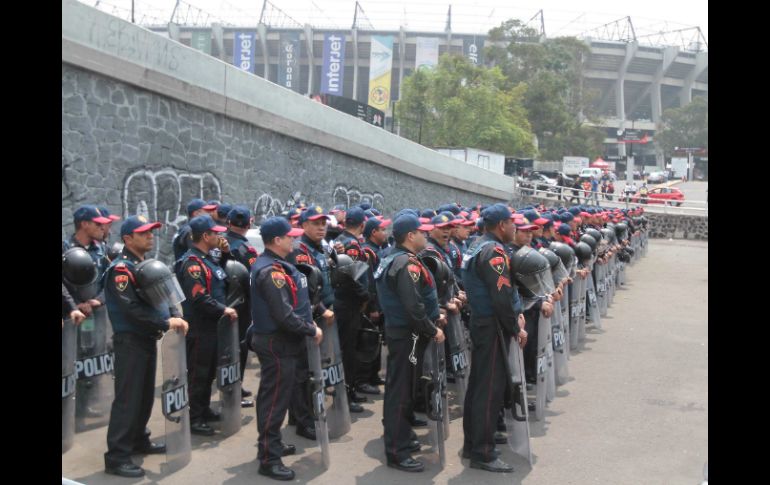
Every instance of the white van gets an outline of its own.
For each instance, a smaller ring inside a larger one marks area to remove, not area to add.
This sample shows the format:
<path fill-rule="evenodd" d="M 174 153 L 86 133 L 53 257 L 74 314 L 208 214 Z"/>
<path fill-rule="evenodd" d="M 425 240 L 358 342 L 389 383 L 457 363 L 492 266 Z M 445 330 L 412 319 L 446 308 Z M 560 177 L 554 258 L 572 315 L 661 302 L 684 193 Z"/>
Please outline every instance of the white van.
<path fill-rule="evenodd" d="M 602 175 L 602 169 L 598 168 L 583 168 L 580 173 L 579 178 L 588 178 L 595 177 L 596 179 L 600 179 Z"/>

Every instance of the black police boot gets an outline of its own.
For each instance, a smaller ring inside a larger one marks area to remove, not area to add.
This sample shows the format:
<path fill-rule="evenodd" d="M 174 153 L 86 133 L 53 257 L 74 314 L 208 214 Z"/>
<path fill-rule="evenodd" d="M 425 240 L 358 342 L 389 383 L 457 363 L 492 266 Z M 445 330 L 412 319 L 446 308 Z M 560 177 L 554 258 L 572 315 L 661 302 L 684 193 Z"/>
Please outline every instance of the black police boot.
<path fill-rule="evenodd" d="M 353 402 L 349 402 L 349 411 L 353 413 L 361 413 L 365 410 L 364 409 L 360 404 Z"/>
<path fill-rule="evenodd" d="M 381 394 L 380 390 L 376 387 L 372 385 L 367 383 L 362 383 L 364 384 L 359 384 L 356 389 L 357 392 L 361 392 L 361 393 L 373 395 L 377 395 Z"/>
<path fill-rule="evenodd" d="M 203 415 L 203 419 L 207 422 L 216 422 L 221 421 L 222 418 L 220 413 L 218 413 L 214 411 L 209 408 L 208 408 L 204 411 Z"/>
<path fill-rule="evenodd" d="M 275 464 L 273 465 L 260 465 L 258 472 L 260 474 L 277 480 L 288 481 L 293 480 L 295 476 L 294 471 L 286 467 L 282 464 Z"/>
<path fill-rule="evenodd" d="M 306 438 L 315 442 L 317 438 L 314 428 L 298 425 L 296 429 L 296 434 Z"/>
<path fill-rule="evenodd" d="M 414 460 L 411 456 L 399 462 L 388 460 L 387 462 L 387 466 L 400 470 L 408 472 L 422 472 L 424 469 L 424 465 L 420 461 Z"/>
<path fill-rule="evenodd" d="M 472 469 L 473 468 L 481 469 L 486 471 L 504 473 L 508 473 L 514 471 L 513 467 L 507 464 L 498 458 L 494 460 L 489 462 L 471 461 L 470 465 Z"/>
<path fill-rule="evenodd" d="M 149 441 L 141 445 L 135 447 L 133 451 L 138 454 L 162 454 L 166 452 L 166 447 L 164 444 L 154 443 Z"/>
<path fill-rule="evenodd" d="M 495 432 L 494 435 L 494 442 L 497 444 L 503 444 L 507 443 L 507 438 L 504 433 L 499 432 Z"/>
<path fill-rule="evenodd" d="M 428 425 L 427 421 L 425 420 L 420 419 L 413 415 L 409 420 L 410 423 L 412 427 L 423 427 Z"/>
<path fill-rule="evenodd" d="M 281 456 L 286 456 L 293 455 L 296 453 L 296 449 L 295 445 L 289 444 L 282 444 L 282 449 Z"/>
<path fill-rule="evenodd" d="M 384 380 L 378 376 L 377 377 L 372 379 L 370 383 L 371 384 L 375 386 L 382 385 L 386 384 L 385 383 L 385 380 Z"/>
<path fill-rule="evenodd" d="M 421 447 L 421 445 L 419 441 L 415 439 L 410 441 L 408 451 L 413 452 L 419 452 Z"/>
<path fill-rule="evenodd" d="M 194 423 L 191 423 L 190 428 L 191 433 L 196 435 L 211 436 L 215 434 L 214 429 L 209 426 L 205 421 L 201 420 Z"/>
<path fill-rule="evenodd" d="M 140 467 L 133 463 L 129 462 L 110 466 L 105 466 L 105 473 L 124 477 L 133 478 L 141 477 L 145 475 L 144 470 Z"/>
<path fill-rule="evenodd" d="M 252 396 L 253 394 L 252 392 L 242 388 L 241 392 L 242 396 L 242 398 L 244 398 Z"/>
<path fill-rule="evenodd" d="M 244 408 L 249 408 L 254 406 L 254 400 L 242 399 L 241 403 L 241 407 Z"/>

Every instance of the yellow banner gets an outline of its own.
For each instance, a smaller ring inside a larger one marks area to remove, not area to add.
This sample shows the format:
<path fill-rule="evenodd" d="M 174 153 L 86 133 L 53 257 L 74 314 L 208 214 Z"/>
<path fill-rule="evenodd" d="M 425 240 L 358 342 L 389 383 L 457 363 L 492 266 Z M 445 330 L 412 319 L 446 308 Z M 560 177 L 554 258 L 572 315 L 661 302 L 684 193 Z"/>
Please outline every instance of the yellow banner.
<path fill-rule="evenodd" d="M 387 73 L 377 78 L 370 80 L 368 104 L 383 111 L 387 111 L 389 109 L 390 99 L 391 75 L 391 71 L 388 71 Z"/>
<path fill-rule="evenodd" d="M 391 97 L 391 77 L 393 46 L 393 38 L 390 36 L 372 36 L 371 41 L 370 74 L 369 91 L 368 104 L 383 111 L 388 111 Z"/>

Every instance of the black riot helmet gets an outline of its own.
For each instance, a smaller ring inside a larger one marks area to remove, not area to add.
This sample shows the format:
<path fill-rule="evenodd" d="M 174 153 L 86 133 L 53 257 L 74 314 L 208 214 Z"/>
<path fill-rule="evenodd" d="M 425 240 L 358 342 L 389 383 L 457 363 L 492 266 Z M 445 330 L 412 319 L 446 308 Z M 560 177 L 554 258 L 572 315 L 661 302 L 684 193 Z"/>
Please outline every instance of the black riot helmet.
<path fill-rule="evenodd" d="M 110 262 L 114 261 L 121 253 L 124 247 L 124 243 L 117 241 L 112 243 L 106 252 L 106 256 Z"/>
<path fill-rule="evenodd" d="M 156 308 L 161 308 L 175 306 L 186 299 L 177 280 L 167 265 L 156 259 L 147 259 L 138 264 L 134 272 L 137 288 L 137 294 L 147 303 Z"/>
<path fill-rule="evenodd" d="M 548 248 L 541 248 L 537 251 L 546 258 L 550 266 L 554 283 L 557 284 L 563 280 L 568 278 L 569 274 L 560 257 Z"/>
<path fill-rule="evenodd" d="M 244 264 L 230 258 L 225 264 L 224 268 L 227 278 L 227 292 L 226 301 L 228 305 L 233 305 L 240 300 L 248 297 L 250 285 L 250 276 L 249 271 Z"/>
<path fill-rule="evenodd" d="M 356 356 L 359 361 L 367 364 L 372 362 L 379 358 L 379 352 L 382 335 L 378 327 L 366 316 L 362 316 L 361 325 L 358 331 L 356 345 Z"/>
<path fill-rule="evenodd" d="M 603 238 L 609 242 L 607 243 L 613 244 L 616 242 L 616 238 L 614 230 L 606 228 L 604 228 L 600 230 L 600 234 L 601 233 Z"/>
<path fill-rule="evenodd" d="M 428 254 L 420 256 L 420 260 L 428 269 L 432 274 L 436 283 L 437 295 L 440 301 L 444 301 L 447 299 L 450 288 L 452 274 L 450 269 L 446 263 L 441 258 L 436 255 L 431 254 Z"/>
<path fill-rule="evenodd" d="M 600 231 L 596 229 L 592 228 L 585 229 L 585 233 L 589 235 L 594 238 L 594 240 L 598 242 L 602 239 L 602 235 Z"/>
<path fill-rule="evenodd" d="M 580 237 L 580 241 L 586 243 L 590 248 L 592 253 L 595 252 L 598 246 L 597 240 L 588 234 L 585 234 Z"/>
<path fill-rule="evenodd" d="M 574 274 L 575 260 L 575 253 L 573 249 L 567 244 L 555 241 L 550 243 L 549 248 L 552 251 L 559 257 L 567 270 L 570 274 Z"/>
<path fill-rule="evenodd" d="M 590 246 L 586 242 L 581 241 L 575 245 L 574 251 L 579 263 L 586 264 L 590 262 L 592 257 L 592 251 Z"/>
<path fill-rule="evenodd" d="M 313 265 L 304 263 L 300 263 L 295 265 L 298 270 L 305 275 L 307 281 L 309 297 L 312 305 L 316 305 L 321 299 L 321 292 L 323 285 L 323 278 L 320 269 Z"/>
<path fill-rule="evenodd" d="M 628 235 L 628 227 L 626 223 L 619 223 L 617 224 L 616 224 L 614 229 L 617 237 L 620 241 L 627 239 Z"/>
<path fill-rule="evenodd" d="M 368 267 L 367 263 L 359 261 L 354 261 L 350 256 L 343 254 L 336 254 L 337 263 L 332 268 L 330 279 L 331 283 L 334 288 L 341 288 L 350 286 L 353 282 L 357 280 L 367 271 Z"/>
<path fill-rule="evenodd" d="M 533 297 L 532 296 L 540 297 L 548 295 L 554 291 L 555 287 L 550 269 L 550 265 L 547 259 L 537 251 L 528 246 L 524 246 L 514 253 L 511 259 L 511 271 L 513 276 L 523 289 L 523 296 Z"/>
<path fill-rule="evenodd" d="M 73 292 L 76 299 L 82 302 L 94 298 L 98 292 L 98 270 L 97 265 L 86 250 L 81 247 L 77 246 L 69 249 L 62 254 L 62 277 L 64 281 Z"/>

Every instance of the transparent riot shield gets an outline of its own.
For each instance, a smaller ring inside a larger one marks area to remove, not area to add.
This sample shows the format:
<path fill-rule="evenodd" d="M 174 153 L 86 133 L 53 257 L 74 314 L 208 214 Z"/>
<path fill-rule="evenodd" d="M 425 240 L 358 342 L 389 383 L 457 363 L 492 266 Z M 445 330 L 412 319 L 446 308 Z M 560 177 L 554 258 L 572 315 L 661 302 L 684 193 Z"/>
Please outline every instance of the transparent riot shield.
<path fill-rule="evenodd" d="M 564 314 L 562 308 L 566 300 L 562 300 L 555 302 L 554 315 L 552 319 L 552 348 L 554 357 L 555 385 L 562 385 L 567 382 L 569 375 L 567 359 L 568 345 L 566 338 L 564 327 Z"/>
<path fill-rule="evenodd" d="M 322 373 L 325 398 L 325 407 L 327 415 L 328 432 L 330 439 L 335 439 L 346 434 L 350 430 L 351 422 L 348 400 L 345 384 L 345 374 L 342 362 L 342 355 L 336 322 L 332 326 L 322 322 L 318 324 L 322 329 L 324 336 L 320 346 Z"/>
<path fill-rule="evenodd" d="M 65 319 L 62 331 L 62 440 L 62 454 L 69 450 L 73 444 L 75 431 L 75 415 L 76 397 L 75 393 L 76 385 L 76 375 L 75 370 L 77 330 L 71 319 Z"/>
<path fill-rule="evenodd" d="M 75 363 L 76 380 L 76 420 L 75 425 L 76 433 L 105 426 L 109 423 L 109 417 L 114 394 L 114 356 L 110 345 L 108 349 L 108 332 L 111 332 L 106 306 L 102 305 L 93 309 L 93 313 L 78 326 L 77 339 L 77 359 Z"/>
<path fill-rule="evenodd" d="M 454 373 L 457 402 L 462 410 L 467 390 L 468 382 L 470 371 L 469 367 L 470 361 L 464 329 L 460 314 L 454 314 L 449 312 L 447 316 L 448 322 L 446 330 L 450 353 L 449 358 L 450 367 Z"/>
<path fill-rule="evenodd" d="M 420 382 L 424 390 L 423 394 L 426 401 L 426 414 L 428 418 L 429 438 L 432 451 L 438 454 L 442 469 L 446 463 L 445 440 L 445 418 L 447 414 L 446 371 L 446 365 L 444 357 L 444 344 L 438 344 L 431 338 L 425 349 L 422 372 Z"/>
<path fill-rule="evenodd" d="M 191 445 L 189 411 L 189 401 L 187 377 L 186 350 L 184 334 L 178 331 L 168 331 L 161 340 L 162 381 L 161 392 L 161 406 L 165 422 L 166 463 L 164 473 L 170 473 L 180 469 L 187 465 L 191 459 Z"/>
<path fill-rule="evenodd" d="M 225 437 L 234 434 L 240 430 L 241 424 L 241 384 L 240 349 L 237 320 L 232 320 L 226 315 L 219 319 L 217 330 L 217 351 L 216 384 L 220 394 L 221 413 L 220 432 Z"/>
<path fill-rule="evenodd" d="M 533 462 L 530 441 L 530 432 L 526 385 L 522 350 L 515 339 L 511 339 L 507 356 L 508 367 L 510 371 L 512 403 L 505 410 L 505 419 L 509 446 L 514 453 L 528 460 L 531 467 Z"/>
<path fill-rule="evenodd" d="M 329 436 L 325 398 L 320 348 L 312 337 L 306 337 L 306 345 L 308 357 L 309 378 L 308 381 L 309 390 L 308 394 L 311 400 L 311 407 L 313 415 L 315 432 L 319 448 L 321 452 L 322 460 L 324 470 L 328 470 L 330 465 Z M 325 333 L 324 339 L 328 337 Z"/>

